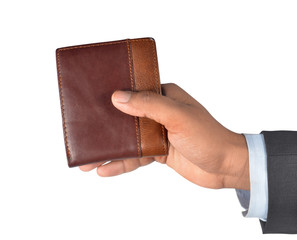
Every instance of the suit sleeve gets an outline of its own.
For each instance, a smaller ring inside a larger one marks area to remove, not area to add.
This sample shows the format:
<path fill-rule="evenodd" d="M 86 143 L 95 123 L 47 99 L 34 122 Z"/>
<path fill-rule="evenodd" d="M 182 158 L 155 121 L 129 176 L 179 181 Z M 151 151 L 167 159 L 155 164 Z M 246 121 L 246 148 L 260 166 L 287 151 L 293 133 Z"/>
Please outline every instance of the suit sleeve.
<path fill-rule="evenodd" d="M 297 132 L 291 131 L 263 131 L 266 147 L 267 154 L 268 200 L 268 207 L 267 222 L 260 221 L 262 227 L 263 233 L 286 233 L 297 234 Z"/>

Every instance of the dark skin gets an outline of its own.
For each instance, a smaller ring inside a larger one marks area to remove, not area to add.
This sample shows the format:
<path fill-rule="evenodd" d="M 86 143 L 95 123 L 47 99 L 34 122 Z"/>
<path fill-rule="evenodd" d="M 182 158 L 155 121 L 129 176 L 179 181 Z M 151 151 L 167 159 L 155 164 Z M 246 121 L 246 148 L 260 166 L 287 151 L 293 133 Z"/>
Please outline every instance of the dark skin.
<path fill-rule="evenodd" d="M 156 161 L 160 163 L 166 164 L 188 180 L 202 187 L 218 189 L 221 188 L 234 188 L 248 190 L 250 189 L 247 145 L 243 135 L 230 131 L 213 118 L 205 108 L 185 91 L 175 84 L 162 84 L 162 90 L 163 96 L 152 92 L 144 91 L 140 92 L 118 91 L 114 92 L 112 96 L 112 102 L 116 108 L 125 113 L 134 116 L 150 118 L 164 125 L 168 132 L 169 146 L 169 152 L 168 156 L 155 157 L 135 159 L 127 159 L 108 163 L 104 162 L 80 166 L 80 170 L 87 171 L 97 168 L 98 175 L 103 177 L 114 176 L 132 171 Z"/>

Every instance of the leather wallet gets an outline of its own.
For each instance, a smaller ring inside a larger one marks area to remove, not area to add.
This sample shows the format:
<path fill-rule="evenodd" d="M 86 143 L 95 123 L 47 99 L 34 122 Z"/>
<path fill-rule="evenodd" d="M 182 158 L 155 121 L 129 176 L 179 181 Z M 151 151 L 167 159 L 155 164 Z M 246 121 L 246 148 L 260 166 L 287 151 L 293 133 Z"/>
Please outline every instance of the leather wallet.
<path fill-rule="evenodd" d="M 120 111 L 114 107 L 111 101 L 112 93 L 116 90 L 142 91 L 147 90 L 162 94 L 160 83 L 155 41 L 151 38 L 141 38 L 82 45 L 60 48 L 56 50 L 56 55 L 60 100 L 62 115 L 65 147 L 69 167 L 104 161 L 167 155 L 168 149 L 167 131 L 162 125 L 150 119 L 131 116 Z"/>

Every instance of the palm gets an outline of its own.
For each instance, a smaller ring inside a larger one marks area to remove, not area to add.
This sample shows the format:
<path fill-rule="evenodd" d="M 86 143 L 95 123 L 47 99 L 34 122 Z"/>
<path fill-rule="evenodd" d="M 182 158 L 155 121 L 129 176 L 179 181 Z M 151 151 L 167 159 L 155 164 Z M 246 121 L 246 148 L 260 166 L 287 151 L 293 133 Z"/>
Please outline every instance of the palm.
<path fill-rule="evenodd" d="M 222 183 L 222 179 L 218 179 L 218 176 L 215 175 L 207 172 L 203 170 L 186 158 L 178 151 L 176 149 L 173 145 L 170 145 L 169 149 L 169 153 L 167 157 L 166 158 L 160 157 L 155 157 L 156 162 L 163 162 L 173 169 L 182 176 L 193 183 L 203 187 L 212 188 L 221 188 L 222 186 L 221 181 Z"/>

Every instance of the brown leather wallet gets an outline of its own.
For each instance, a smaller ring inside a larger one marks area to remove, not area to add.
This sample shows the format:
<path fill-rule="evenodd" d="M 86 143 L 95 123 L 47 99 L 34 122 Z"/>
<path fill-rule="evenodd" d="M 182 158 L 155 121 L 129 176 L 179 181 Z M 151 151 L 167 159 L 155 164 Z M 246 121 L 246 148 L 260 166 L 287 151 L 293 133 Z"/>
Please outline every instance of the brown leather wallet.
<path fill-rule="evenodd" d="M 67 47 L 57 49 L 56 54 L 59 88 L 64 134 L 64 139 L 69 167 L 77 166 L 102 161 L 168 155 L 168 142 L 166 129 L 158 123 L 150 119 L 131 116 L 124 113 L 115 108 L 111 101 L 111 95 L 116 90 L 142 91 L 147 90 L 162 94 L 160 84 L 155 41 L 151 38 L 143 38 L 139 39 L 132 39 Z"/>

